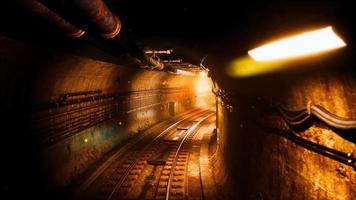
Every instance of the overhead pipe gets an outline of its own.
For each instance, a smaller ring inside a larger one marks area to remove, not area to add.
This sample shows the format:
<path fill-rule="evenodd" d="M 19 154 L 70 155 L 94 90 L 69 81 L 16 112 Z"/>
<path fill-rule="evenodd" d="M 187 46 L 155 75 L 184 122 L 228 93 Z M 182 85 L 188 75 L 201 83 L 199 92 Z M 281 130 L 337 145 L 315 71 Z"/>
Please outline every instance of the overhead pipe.
<path fill-rule="evenodd" d="M 73 0 L 76 6 L 96 27 L 100 32 L 102 37 L 107 38 L 115 38 L 119 33 L 121 29 L 121 23 L 117 16 L 114 15 L 108 8 L 103 1 L 99 0 L 84 1 L 78 0 Z M 82 36 L 85 32 L 69 22 L 65 19 L 37 0 L 17 0 L 18 4 L 19 4 L 26 8 L 37 15 L 44 18 L 64 31 L 68 35 L 74 38 L 78 38 Z M 138 46 L 128 39 L 121 34 L 120 36 L 120 40 L 111 40 L 110 42 L 118 43 L 118 45 L 108 44 L 101 44 L 96 41 L 92 40 L 90 37 L 86 37 L 87 42 L 93 43 L 95 46 L 99 46 L 99 48 L 106 48 L 116 51 L 115 47 L 119 46 L 124 49 L 130 59 L 134 61 L 135 64 L 142 65 L 143 62 L 150 62 L 145 59 L 143 51 Z"/>
<path fill-rule="evenodd" d="M 74 4 L 86 15 L 101 33 L 101 36 L 108 39 L 113 38 L 119 34 L 121 29 L 121 22 L 117 16 L 111 12 L 104 2 L 101 0 L 73 0 Z"/>
<path fill-rule="evenodd" d="M 108 39 L 113 39 L 117 37 L 121 30 L 121 22 L 117 16 L 113 13 L 110 10 L 102 0 L 93 0 L 89 1 L 85 0 L 73 0 L 74 5 L 95 25 L 95 27 L 99 30 L 102 37 Z M 120 40 L 111 40 L 111 42 L 117 42 L 128 54 L 126 55 L 143 68 L 154 70 L 165 70 L 165 65 L 154 57 L 146 54 L 170 54 L 173 50 L 145 52 L 122 34 L 120 34 Z M 74 38 L 79 38 L 86 32 L 78 28 L 60 16 L 38 1 L 36 0 L 16 0 L 37 15 L 43 17 L 47 20 L 56 25 L 68 35 Z"/>
<path fill-rule="evenodd" d="M 92 1 L 84 0 L 73 0 L 74 4 L 86 15 L 101 33 L 101 36 L 107 39 L 112 39 L 118 36 L 121 30 L 121 22 L 117 16 L 113 13 L 110 10 L 102 0 L 90 0 Z M 147 56 L 143 50 L 137 46 L 134 42 L 130 40 L 122 34 L 120 34 L 120 41 L 114 40 L 130 54 L 129 57 L 143 68 L 146 68 L 154 70 L 163 70 L 165 66 L 160 62 L 153 57 Z M 168 49 L 169 53 L 165 52 L 165 53 L 169 54 L 173 51 Z M 156 53 L 161 53 L 160 51 Z"/>
<path fill-rule="evenodd" d="M 17 0 L 17 2 L 28 9 L 33 13 L 45 19 L 51 23 L 55 25 L 60 29 L 64 31 L 67 35 L 74 38 L 78 38 L 85 34 L 85 31 L 83 31 L 64 19 L 60 16 L 38 1 L 36 0 Z"/>

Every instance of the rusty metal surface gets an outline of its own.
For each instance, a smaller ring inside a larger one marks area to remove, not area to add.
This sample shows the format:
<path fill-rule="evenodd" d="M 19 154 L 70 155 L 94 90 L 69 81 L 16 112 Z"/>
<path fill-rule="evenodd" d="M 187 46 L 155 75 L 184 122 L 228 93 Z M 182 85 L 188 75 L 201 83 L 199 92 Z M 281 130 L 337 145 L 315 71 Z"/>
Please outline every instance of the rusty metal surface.
<path fill-rule="evenodd" d="M 74 0 L 74 2 L 81 11 L 92 21 L 101 32 L 101 35 L 105 38 L 113 38 L 118 35 L 121 29 L 121 23 L 117 16 L 112 13 L 102 0 L 93 0 L 89 1 L 85 0 Z"/>

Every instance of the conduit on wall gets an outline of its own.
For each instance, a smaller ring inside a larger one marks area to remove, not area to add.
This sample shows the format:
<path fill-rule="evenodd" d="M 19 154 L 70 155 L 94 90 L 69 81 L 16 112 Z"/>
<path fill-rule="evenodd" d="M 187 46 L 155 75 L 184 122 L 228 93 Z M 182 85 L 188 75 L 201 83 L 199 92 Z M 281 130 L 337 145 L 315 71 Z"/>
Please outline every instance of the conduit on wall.
<path fill-rule="evenodd" d="M 277 129 L 273 129 L 264 127 L 265 130 L 268 130 L 269 133 L 276 134 L 281 136 L 307 149 L 317 153 L 319 154 L 330 158 L 346 165 L 353 167 L 354 170 L 356 170 L 356 158 L 354 157 L 352 152 L 347 153 L 331 148 L 310 141 L 299 136 L 292 131 L 282 131 Z"/>
<path fill-rule="evenodd" d="M 301 125 L 313 116 L 315 117 L 329 126 L 333 128 L 344 130 L 351 130 L 356 129 L 356 120 L 354 119 L 349 119 L 343 118 L 332 113 L 323 107 L 319 105 L 313 105 L 310 101 L 307 106 L 303 108 L 294 110 L 289 109 L 279 104 L 276 105 L 277 108 L 279 112 L 283 117 L 288 124 L 293 125 Z"/>
<path fill-rule="evenodd" d="M 95 91 L 91 91 L 71 93 L 60 95 L 59 101 L 35 106 L 31 106 L 30 113 L 31 117 L 34 121 L 33 133 L 35 131 L 39 143 L 46 146 L 51 145 L 64 139 L 72 136 L 79 132 L 121 115 L 122 116 L 131 111 L 141 109 L 143 104 L 145 108 L 168 104 L 168 101 L 164 100 L 156 101 L 160 95 L 178 95 L 184 93 L 188 94 L 189 92 L 182 88 L 161 88 L 163 89 L 158 89 L 135 91 L 115 93 L 113 94 L 101 94 L 101 90 Z"/>
<path fill-rule="evenodd" d="M 332 128 L 342 130 L 352 130 L 356 129 L 356 120 L 343 118 L 332 113 L 323 107 L 319 105 L 314 105 L 310 102 L 308 102 L 307 106 L 303 108 L 293 110 L 289 109 L 284 106 L 280 104 L 276 104 L 275 106 L 287 124 L 294 126 L 301 126 L 313 117 L 323 122 Z M 292 141 L 297 144 L 317 153 L 335 160 L 344 164 L 353 167 L 356 171 L 356 159 L 353 154 L 354 152 L 347 153 L 312 142 L 303 138 L 299 136 L 291 130 L 287 131 L 273 130 L 269 132 L 275 133 Z"/>
<path fill-rule="evenodd" d="M 289 125 L 296 126 L 301 126 L 313 117 L 315 117 L 329 126 L 336 129 L 345 130 L 352 130 L 356 129 L 356 120 L 343 118 L 332 113 L 323 107 L 319 105 L 313 105 L 310 101 L 307 106 L 303 108 L 294 110 L 286 108 L 286 107 L 280 104 L 275 104 L 275 106 L 283 118 Z M 299 136 L 292 130 L 287 131 L 269 127 L 263 126 L 261 127 L 271 133 L 279 135 L 307 149 L 317 153 L 335 160 L 344 164 L 353 167 L 356 171 L 356 159 L 354 156 L 354 152 L 350 152 L 346 153 L 329 147 L 312 142 Z M 233 112 L 233 104 L 230 100 L 232 94 L 230 94 L 221 89 L 217 90 L 213 89 L 212 93 L 213 92 L 217 98 L 220 97 L 222 101 L 221 102 L 223 107 L 225 107 L 228 111 Z"/>

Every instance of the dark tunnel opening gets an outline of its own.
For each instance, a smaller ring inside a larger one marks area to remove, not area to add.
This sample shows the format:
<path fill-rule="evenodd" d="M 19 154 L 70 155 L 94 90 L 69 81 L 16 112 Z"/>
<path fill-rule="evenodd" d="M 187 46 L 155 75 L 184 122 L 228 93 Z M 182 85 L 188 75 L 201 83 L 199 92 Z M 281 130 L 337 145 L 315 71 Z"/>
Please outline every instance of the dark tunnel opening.
<path fill-rule="evenodd" d="M 356 198 L 356 104 L 356 82 L 353 13 L 351 4 L 345 1 L 247 2 L 236 4 L 227 2 L 153 1 L 95 0 L 91 1 L 75 0 L 50 1 L 46 0 L 18 0 L 4 2 L 0 8 L 0 108 L 2 133 L 0 147 L 2 158 L 0 199 L 165 199 L 260 199 L 327 199 L 350 200 Z M 281 59 L 267 60 L 282 55 Z M 313 55 L 300 53 L 305 50 Z"/>

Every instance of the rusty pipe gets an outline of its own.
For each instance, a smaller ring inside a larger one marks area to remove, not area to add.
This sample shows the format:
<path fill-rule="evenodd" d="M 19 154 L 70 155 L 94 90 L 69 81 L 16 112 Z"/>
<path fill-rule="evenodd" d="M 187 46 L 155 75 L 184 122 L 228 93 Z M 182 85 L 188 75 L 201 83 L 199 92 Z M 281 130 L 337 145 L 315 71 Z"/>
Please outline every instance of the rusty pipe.
<path fill-rule="evenodd" d="M 28 9 L 35 14 L 45 19 L 51 23 L 55 25 L 62 30 L 69 36 L 74 38 L 78 38 L 85 34 L 85 31 L 83 31 L 64 19 L 60 16 L 38 1 L 36 0 L 18 0 L 17 2 Z"/>
<path fill-rule="evenodd" d="M 73 0 L 73 1 L 78 8 L 83 12 L 100 31 L 101 32 L 101 36 L 105 38 L 113 38 L 118 35 L 121 29 L 121 23 L 117 16 L 113 14 L 102 0 Z"/>

